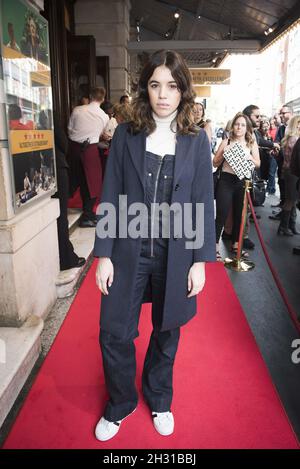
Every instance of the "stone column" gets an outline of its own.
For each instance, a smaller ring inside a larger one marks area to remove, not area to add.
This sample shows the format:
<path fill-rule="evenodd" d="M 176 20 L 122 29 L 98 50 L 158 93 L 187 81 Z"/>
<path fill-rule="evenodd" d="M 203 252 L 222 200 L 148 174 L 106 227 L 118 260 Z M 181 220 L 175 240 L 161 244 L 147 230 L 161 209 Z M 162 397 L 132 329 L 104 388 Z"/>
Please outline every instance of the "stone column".
<path fill-rule="evenodd" d="M 130 93 L 129 60 L 129 56 L 127 48 L 127 44 L 129 39 L 129 16 L 130 4 L 129 0 L 91 0 L 78 0 L 75 4 L 75 25 L 76 35 L 94 35 L 96 42 L 96 56 L 109 56 L 110 72 L 110 101 L 117 102 L 122 94 Z"/>

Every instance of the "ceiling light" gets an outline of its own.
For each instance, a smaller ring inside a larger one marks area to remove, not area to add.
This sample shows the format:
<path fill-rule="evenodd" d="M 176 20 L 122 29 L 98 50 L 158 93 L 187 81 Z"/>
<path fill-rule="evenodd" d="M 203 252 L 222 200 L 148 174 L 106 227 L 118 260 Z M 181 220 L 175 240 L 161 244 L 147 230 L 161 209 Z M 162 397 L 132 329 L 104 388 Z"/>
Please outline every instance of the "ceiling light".
<path fill-rule="evenodd" d="M 174 16 L 177 20 L 180 16 L 180 14 L 178 10 L 176 10 L 174 14 Z"/>
<path fill-rule="evenodd" d="M 267 28 L 264 32 L 265 35 L 268 36 L 270 34 L 276 29 L 277 25 L 275 24 L 274 23 L 271 27 Z"/>

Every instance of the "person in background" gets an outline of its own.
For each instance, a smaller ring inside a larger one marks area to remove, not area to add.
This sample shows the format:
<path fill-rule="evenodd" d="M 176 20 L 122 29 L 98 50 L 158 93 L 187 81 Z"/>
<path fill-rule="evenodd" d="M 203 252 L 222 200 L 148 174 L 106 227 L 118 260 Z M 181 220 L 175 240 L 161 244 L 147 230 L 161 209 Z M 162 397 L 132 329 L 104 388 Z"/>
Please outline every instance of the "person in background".
<path fill-rule="evenodd" d="M 237 142 L 241 146 L 244 152 L 244 158 L 253 162 L 254 167 L 260 167 L 260 160 L 257 142 L 254 138 L 251 124 L 247 116 L 242 113 L 237 113 L 232 122 L 231 129 L 229 133 L 229 138 L 222 141 L 214 157 L 213 162 L 214 167 L 218 167 L 222 164 L 221 174 L 218 183 L 216 195 L 216 256 L 218 261 L 223 261 L 219 249 L 219 241 L 223 228 L 231 207 L 233 208 L 232 246 L 232 252 L 236 255 L 238 248 L 238 243 L 243 205 L 244 195 L 244 180 L 239 178 L 224 157 L 225 150 L 230 150 Z M 243 250 L 242 255 L 246 257 L 248 254 Z"/>
<path fill-rule="evenodd" d="M 91 91 L 91 103 L 75 107 L 71 115 L 68 125 L 68 130 L 70 142 L 69 151 L 69 156 L 71 171 L 72 191 L 76 190 L 79 185 L 83 206 L 83 213 L 80 222 L 80 226 L 86 228 L 96 226 L 96 216 L 93 210 L 96 200 L 101 195 L 102 181 L 102 167 L 98 147 L 99 139 L 109 120 L 108 116 L 100 107 L 105 97 L 105 88 L 93 88 Z"/>
<path fill-rule="evenodd" d="M 260 177 L 267 181 L 266 192 L 271 195 L 275 193 L 275 175 L 277 166 L 274 150 L 270 150 L 267 146 L 263 146 L 264 142 L 262 140 L 260 148 L 259 146 L 260 160 L 261 158 Z M 272 137 L 270 135 L 270 126 L 269 119 L 266 118 L 260 121 L 259 131 L 263 138 L 266 142 L 272 141 Z"/>
<path fill-rule="evenodd" d="M 114 107 L 112 103 L 108 101 L 104 101 L 101 105 L 101 107 L 106 114 L 108 115 L 109 119 L 109 120 L 101 136 L 101 140 L 105 141 L 108 143 L 108 147 L 113 136 L 118 123 L 114 116 Z"/>
<path fill-rule="evenodd" d="M 130 105 L 130 97 L 127 95 L 122 95 L 119 100 L 119 103 L 122 104 Z"/>
<path fill-rule="evenodd" d="M 297 177 L 298 200 L 298 207 L 299 209 L 300 193 L 300 139 L 299 137 L 293 148 L 291 159 L 290 168 L 291 174 Z M 293 248 L 293 254 L 300 255 L 300 245 Z"/>
<path fill-rule="evenodd" d="M 59 198 L 60 214 L 57 220 L 58 239 L 60 266 L 60 270 L 65 270 L 73 268 L 81 268 L 85 263 L 85 258 L 79 256 L 74 252 L 74 248 L 69 238 L 69 233 L 67 213 L 69 193 L 69 177 L 68 173 L 69 167 L 66 157 L 68 149 L 68 139 L 55 113 L 53 114 L 54 122 L 54 131 L 55 151 L 57 182 L 57 192 L 54 197 Z"/>
<path fill-rule="evenodd" d="M 80 100 L 79 105 L 86 105 L 90 103 L 90 100 L 88 96 L 82 96 Z"/>
<path fill-rule="evenodd" d="M 193 110 L 194 114 L 195 124 L 201 128 L 203 128 L 206 132 L 211 143 L 212 137 L 212 128 L 210 123 L 205 120 L 205 111 L 203 103 L 195 102 Z"/>
<path fill-rule="evenodd" d="M 123 123 L 130 122 L 132 119 L 132 107 L 125 104 L 115 104 L 114 107 L 114 112 L 115 118 L 118 124 Z"/>
<path fill-rule="evenodd" d="M 272 141 L 275 141 L 277 131 L 278 127 L 275 122 L 274 116 L 269 119 L 269 123 L 270 127 L 269 130 L 269 134 L 272 139 Z"/>
<path fill-rule="evenodd" d="M 101 107 L 105 113 L 109 116 L 109 121 L 106 126 L 100 138 L 100 141 L 98 145 L 99 152 L 102 164 L 102 179 L 104 179 L 105 170 L 107 161 L 107 156 L 108 158 L 110 144 L 116 128 L 118 124 L 114 116 L 114 111 L 112 103 L 108 101 L 104 101 L 101 105 Z"/>
<path fill-rule="evenodd" d="M 282 177 L 284 178 L 285 198 L 281 213 L 281 218 L 277 233 L 280 235 L 291 236 L 294 234 L 300 234 L 296 227 L 296 217 L 297 219 L 296 203 L 298 196 L 297 186 L 298 178 L 292 173 L 290 168 L 292 151 L 296 143 L 300 136 L 300 116 L 295 116 L 290 118 L 283 138 L 281 142 L 284 159 L 282 169 Z"/>
<path fill-rule="evenodd" d="M 262 136 L 258 130 L 262 116 L 260 109 L 258 106 L 252 104 L 244 108 L 243 112 L 250 120 L 252 126 L 252 130 L 254 134 L 256 141 L 259 147 L 263 147 L 268 148 L 271 150 L 279 150 L 280 146 L 270 141 L 266 141 Z M 243 246 L 246 249 L 254 249 L 255 243 L 249 238 L 250 226 L 249 220 L 252 218 L 252 213 L 250 216 L 250 212 L 248 209 L 248 214 L 245 232 Z M 256 214 L 256 218 L 259 219 L 260 215 Z"/>
<path fill-rule="evenodd" d="M 192 77 L 182 57 L 174 51 L 158 51 L 151 56 L 141 73 L 137 98 L 133 106 L 133 118 L 131 123 L 118 125 L 113 138 L 108 159 L 101 203 L 110 203 L 119 215 L 120 194 L 126 194 L 129 204 L 143 204 L 146 212 L 144 220 L 149 229 L 137 237 L 117 235 L 101 236 L 100 228 L 104 214 L 99 215 L 94 251 L 94 255 L 99 258 L 96 274 L 97 284 L 102 294 L 101 307 L 100 338 L 105 379 L 109 400 L 95 430 L 96 439 L 106 442 L 118 433 L 122 421 L 134 411 L 137 405 L 135 339 L 138 335 L 138 327 L 141 304 L 145 301 L 152 301 L 152 320 L 153 328 L 143 368 L 142 381 L 143 394 L 150 409 L 155 430 L 165 437 L 174 432 L 174 417 L 171 409 L 173 393 L 173 370 L 180 334 L 180 327 L 191 319 L 196 313 L 196 296 L 203 288 L 205 281 L 205 262 L 215 261 L 213 183 L 210 144 L 206 133 L 194 124 Z M 162 214 L 153 214 L 156 205 L 163 203 L 168 206 L 175 202 L 183 209 L 188 204 L 191 209 L 191 224 L 197 228 L 196 209 L 200 203 L 204 209 L 203 239 L 200 246 L 193 242 L 188 248 L 185 242 L 186 238 L 171 227 L 167 235 L 161 232 L 163 221 Z M 157 219 L 160 227 L 158 237 L 152 232 Z M 117 215 L 116 224 L 120 226 L 122 219 Z M 187 415 L 187 426 L 191 417 Z"/>
<path fill-rule="evenodd" d="M 283 105 L 280 111 L 281 124 L 278 128 L 275 139 L 275 141 L 279 146 L 280 150 L 280 145 L 285 135 L 285 131 L 287 126 L 290 119 L 293 115 L 291 108 L 287 105 Z M 282 176 L 282 170 L 284 158 L 283 152 L 281 149 L 276 156 L 277 164 L 277 168 L 278 182 L 280 193 L 280 201 L 278 206 L 282 208 L 285 200 L 285 180 Z M 270 216 L 269 218 L 277 220 L 280 219 L 280 211 L 279 214 L 274 216 L 275 217 Z"/>
<path fill-rule="evenodd" d="M 278 129 L 282 122 L 281 121 L 280 113 L 278 112 L 279 113 L 275 113 L 273 117 L 274 119 L 274 123 L 276 128 Z"/>

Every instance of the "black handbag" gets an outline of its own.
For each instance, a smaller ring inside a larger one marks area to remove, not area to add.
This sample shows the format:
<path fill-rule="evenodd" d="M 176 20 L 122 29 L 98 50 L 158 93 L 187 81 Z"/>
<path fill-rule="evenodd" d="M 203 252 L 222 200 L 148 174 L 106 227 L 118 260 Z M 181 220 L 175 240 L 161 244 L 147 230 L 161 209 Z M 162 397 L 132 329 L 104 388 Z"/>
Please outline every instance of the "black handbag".
<path fill-rule="evenodd" d="M 261 206 L 264 204 L 266 197 L 266 184 L 264 180 L 260 178 L 259 177 L 256 171 L 254 170 L 253 172 L 252 181 L 251 198 L 254 206 Z"/>

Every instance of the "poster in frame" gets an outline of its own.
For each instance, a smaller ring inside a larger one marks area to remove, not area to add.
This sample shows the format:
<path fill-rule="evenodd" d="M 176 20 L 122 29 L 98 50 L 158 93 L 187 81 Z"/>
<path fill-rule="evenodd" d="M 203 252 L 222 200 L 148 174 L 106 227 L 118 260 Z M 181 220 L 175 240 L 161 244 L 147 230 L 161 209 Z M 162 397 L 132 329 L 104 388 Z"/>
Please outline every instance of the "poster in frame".
<path fill-rule="evenodd" d="M 12 160 L 15 210 L 18 210 L 41 197 L 48 196 L 56 192 L 56 177 L 53 120 L 53 115 L 50 62 L 49 54 L 48 23 L 30 4 L 22 0 L 1 0 L 0 4 L 1 12 L 1 50 L 3 73 L 9 148 Z"/>

